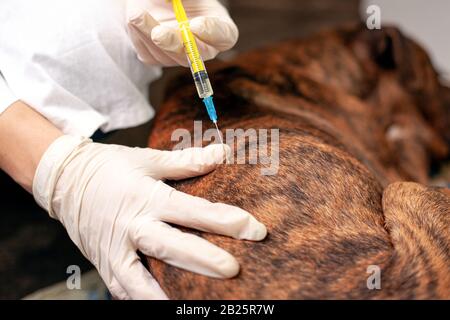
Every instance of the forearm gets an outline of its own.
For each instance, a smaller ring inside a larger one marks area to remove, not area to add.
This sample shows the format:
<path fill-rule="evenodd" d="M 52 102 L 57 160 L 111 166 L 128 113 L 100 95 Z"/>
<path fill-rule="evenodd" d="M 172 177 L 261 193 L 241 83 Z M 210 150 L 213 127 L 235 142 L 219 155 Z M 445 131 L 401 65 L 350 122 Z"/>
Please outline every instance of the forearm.
<path fill-rule="evenodd" d="M 35 111 L 30 106 L 20 101 L 14 103 L 0 115 L 0 168 L 13 178 L 14 180 L 31 193 L 34 174 L 41 158 L 45 151 L 51 143 L 63 133 L 44 117 Z"/>

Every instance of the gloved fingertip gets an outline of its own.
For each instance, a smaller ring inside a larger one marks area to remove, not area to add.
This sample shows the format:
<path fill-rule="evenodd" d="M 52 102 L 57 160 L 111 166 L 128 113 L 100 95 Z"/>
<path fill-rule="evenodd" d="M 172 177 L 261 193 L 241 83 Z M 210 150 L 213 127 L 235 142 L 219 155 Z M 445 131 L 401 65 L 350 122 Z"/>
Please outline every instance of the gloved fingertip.
<path fill-rule="evenodd" d="M 202 32 L 206 29 L 207 21 L 206 17 L 202 16 L 198 17 L 196 17 L 192 19 L 191 20 L 189 23 L 190 28 L 192 32 Z"/>
<path fill-rule="evenodd" d="M 179 32 L 175 29 L 166 26 L 158 25 L 153 28 L 151 32 L 151 38 L 155 45 L 156 45 L 162 50 L 171 52 L 175 53 L 179 53 L 183 52 L 183 44 L 180 37 Z"/>
<path fill-rule="evenodd" d="M 138 29 L 142 32 L 147 35 L 156 27 L 160 24 L 150 15 L 146 12 L 141 12 L 139 13 L 133 14 L 133 15 L 128 21 L 128 26 L 130 27 L 134 27 Z"/>
<path fill-rule="evenodd" d="M 249 240 L 256 241 L 260 241 L 264 239 L 267 235 L 267 230 L 266 226 L 255 219 L 254 225 L 252 227 L 247 238 Z"/>
<path fill-rule="evenodd" d="M 231 149 L 228 145 L 224 144 L 210 144 L 204 148 L 204 151 L 209 154 L 210 154 L 212 158 L 214 163 L 219 164 L 221 164 L 227 161 L 231 156 Z"/>
<path fill-rule="evenodd" d="M 165 34 L 166 34 L 167 28 L 163 26 L 159 25 L 153 28 L 151 32 L 151 37 L 153 41 L 155 41 L 162 42 Z"/>
<path fill-rule="evenodd" d="M 222 146 L 225 151 L 224 159 L 227 164 L 230 159 L 231 159 L 232 155 L 232 151 L 230 146 L 226 144 L 223 144 Z"/>
<path fill-rule="evenodd" d="M 265 225 L 260 222 L 252 215 L 248 213 L 247 213 L 246 217 L 246 221 L 247 221 L 243 227 L 241 227 L 241 229 L 237 237 L 239 239 L 243 239 L 253 241 L 260 241 L 264 239 L 267 235 L 267 229 Z"/>
<path fill-rule="evenodd" d="M 154 300 L 169 300 L 168 296 L 165 293 L 160 287 L 159 285 L 155 285 L 157 286 L 153 286 L 153 289 L 151 293 L 151 299 Z"/>
<path fill-rule="evenodd" d="M 227 279 L 235 277 L 239 272 L 240 271 L 240 267 L 238 261 L 231 255 L 227 253 L 227 257 L 220 263 L 218 263 L 218 269 L 217 267 L 218 277 Z"/>

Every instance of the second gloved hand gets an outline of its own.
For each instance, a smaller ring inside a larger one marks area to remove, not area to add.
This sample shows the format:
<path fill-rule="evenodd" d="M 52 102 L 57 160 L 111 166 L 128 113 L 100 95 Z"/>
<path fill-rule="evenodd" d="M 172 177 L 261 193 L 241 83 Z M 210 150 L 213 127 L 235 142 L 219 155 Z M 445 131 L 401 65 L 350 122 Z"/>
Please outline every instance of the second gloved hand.
<path fill-rule="evenodd" d="M 89 140 L 70 136 L 62 136 L 52 143 L 40 161 L 33 183 L 33 194 L 38 203 L 50 212 L 51 216 L 61 221 L 66 228 L 71 238 L 86 257 L 94 264 L 112 294 L 119 299 L 162 299 L 167 298 L 156 281 L 140 262 L 137 251 L 178 267 L 212 277 L 225 278 L 236 276 L 240 268 L 235 258 L 225 251 L 201 238 L 169 226 L 166 222 L 233 237 L 238 239 L 261 240 L 266 236 L 266 228 L 246 211 L 226 204 L 215 203 L 177 191 L 164 183 L 162 179 L 182 179 L 207 173 L 224 161 L 223 145 L 211 145 L 205 148 L 193 148 L 172 152 L 93 143 Z"/>
<path fill-rule="evenodd" d="M 140 59 L 146 64 L 170 66 L 179 65 L 188 66 L 187 59 L 184 52 L 183 44 L 172 7 L 172 2 L 165 0 L 133 0 L 127 2 L 127 23 L 130 36 Z M 234 46 L 238 38 L 238 29 L 225 8 L 216 0 L 182 0 L 189 19 L 191 30 L 196 37 L 200 52 L 204 60 L 213 59 L 219 52 L 228 50 Z"/>

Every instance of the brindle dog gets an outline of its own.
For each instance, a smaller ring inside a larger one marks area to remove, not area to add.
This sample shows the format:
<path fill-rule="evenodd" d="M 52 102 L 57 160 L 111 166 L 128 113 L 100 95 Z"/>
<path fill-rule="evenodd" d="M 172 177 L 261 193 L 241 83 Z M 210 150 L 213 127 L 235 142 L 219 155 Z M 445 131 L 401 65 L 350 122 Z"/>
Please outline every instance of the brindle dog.
<path fill-rule="evenodd" d="M 231 128 L 280 129 L 278 174 L 270 176 L 260 175 L 261 165 L 223 165 L 208 175 L 172 184 L 179 190 L 214 201 L 236 205 L 250 212 L 267 226 L 270 235 L 262 242 L 239 241 L 216 235 L 196 233 L 232 253 L 241 264 L 240 275 L 230 280 L 213 279 L 178 269 L 148 258 L 150 269 L 171 299 L 235 299 L 384 298 L 407 299 L 450 298 L 450 197 L 445 189 L 426 187 L 431 165 L 447 157 L 450 139 L 449 90 L 441 85 L 426 53 L 415 43 L 393 28 L 371 31 L 359 26 L 319 34 L 307 40 L 293 41 L 243 54 L 234 61 L 216 64 L 209 72 L 216 91 L 215 99 L 222 129 Z M 177 83 L 157 116 L 149 142 L 150 148 L 171 149 L 176 142 L 171 142 L 171 134 L 175 128 L 192 128 L 194 118 L 203 120 L 204 129 L 210 126 L 190 78 L 186 77 Z M 381 289 L 373 288 L 370 276 L 377 273 L 378 267 L 381 275 Z"/>

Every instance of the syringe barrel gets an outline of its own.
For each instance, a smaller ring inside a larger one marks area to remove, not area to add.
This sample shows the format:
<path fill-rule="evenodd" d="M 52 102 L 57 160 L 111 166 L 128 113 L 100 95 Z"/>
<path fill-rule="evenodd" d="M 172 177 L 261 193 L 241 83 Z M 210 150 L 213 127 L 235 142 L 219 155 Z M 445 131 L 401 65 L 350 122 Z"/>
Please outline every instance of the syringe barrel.
<path fill-rule="evenodd" d="M 207 73 L 206 70 L 196 72 L 192 72 L 193 77 L 194 81 L 199 97 L 202 99 L 213 95 L 213 90 Z"/>
<path fill-rule="evenodd" d="M 205 67 L 204 62 L 200 55 L 195 39 L 189 27 L 189 22 L 186 21 L 179 23 L 179 25 L 182 35 L 184 47 L 187 59 L 195 84 L 198 94 L 201 99 L 212 95 L 213 93 L 212 87 Z"/>
<path fill-rule="evenodd" d="M 196 43 L 195 37 L 191 31 L 188 19 L 181 0 L 172 0 L 175 15 L 177 20 L 189 66 L 191 71 L 198 94 L 201 99 L 206 99 L 205 105 L 207 106 L 208 112 L 212 118 L 217 119 L 217 117 L 213 114 L 212 110 L 215 112 L 212 100 L 213 90 L 203 61 Z"/>

